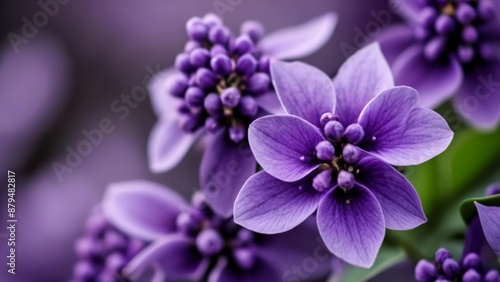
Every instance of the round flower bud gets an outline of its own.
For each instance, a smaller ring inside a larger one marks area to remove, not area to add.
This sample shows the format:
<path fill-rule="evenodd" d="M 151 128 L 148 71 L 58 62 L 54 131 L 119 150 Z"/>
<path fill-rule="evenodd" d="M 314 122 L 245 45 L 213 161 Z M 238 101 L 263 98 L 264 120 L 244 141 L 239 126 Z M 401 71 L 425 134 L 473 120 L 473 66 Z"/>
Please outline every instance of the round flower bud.
<path fill-rule="evenodd" d="M 202 22 L 200 18 L 196 17 L 189 19 L 186 25 L 186 30 L 189 37 L 194 40 L 198 41 L 202 41 L 206 39 L 208 35 L 208 29 L 206 25 Z"/>
<path fill-rule="evenodd" d="M 180 115 L 179 120 L 179 124 L 182 129 L 186 132 L 194 132 L 201 126 L 200 121 L 198 117 L 194 115 L 189 113 L 190 114 L 184 114 Z"/>
<path fill-rule="evenodd" d="M 183 97 L 186 90 L 188 86 L 188 81 L 187 77 L 183 74 L 178 73 L 168 77 L 166 82 L 167 86 L 167 91 L 171 94 L 176 97 Z"/>
<path fill-rule="evenodd" d="M 460 46 L 458 49 L 458 57 L 460 61 L 464 63 L 468 63 L 472 61 L 475 55 L 475 53 L 474 49 L 470 46 Z"/>
<path fill-rule="evenodd" d="M 205 124 L 204 126 L 208 133 L 215 133 L 221 128 L 221 124 L 219 122 L 217 118 L 213 117 L 209 117 L 205 120 Z"/>
<path fill-rule="evenodd" d="M 415 279 L 420 282 L 434 281 L 437 277 L 437 271 L 435 266 L 431 262 L 424 260 L 420 260 L 416 266 L 415 271 Z"/>
<path fill-rule="evenodd" d="M 223 46 L 219 44 L 215 44 L 210 50 L 211 57 L 215 57 L 216 55 L 221 54 L 228 56 L 228 54 L 227 49 Z"/>
<path fill-rule="evenodd" d="M 246 132 L 243 126 L 234 126 L 229 128 L 229 134 L 230 138 L 233 142 L 238 143 L 244 139 L 246 135 Z"/>
<path fill-rule="evenodd" d="M 246 53 L 250 53 L 253 52 L 254 48 L 254 44 L 250 37 L 247 35 L 240 35 L 235 41 L 234 43 L 233 52 L 238 55 L 242 55 Z"/>
<path fill-rule="evenodd" d="M 253 21 L 245 21 L 241 27 L 241 32 L 242 34 L 246 34 L 252 39 L 255 44 L 257 42 L 263 37 L 264 33 L 264 27 L 259 22 Z"/>
<path fill-rule="evenodd" d="M 107 251 L 108 250 L 124 250 L 126 249 L 128 245 L 128 241 L 126 237 L 124 235 L 112 230 L 108 231 L 107 231 L 104 237 L 104 245 Z"/>
<path fill-rule="evenodd" d="M 103 232 L 105 231 L 105 230 L 109 225 L 107 220 L 103 214 L 99 212 L 94 214 L 86 221 L 85 226 L 85 230 L 87 234 L 93 236 L 97 236 Z"/>
<path fill-rule="evenodd" d="M 435 261 L 439 264 L 443 264 L 446 259 L 451 258 L 452 258 L 452 256 L 451 252 L 444 248 L 441 248 L 437 250 L 435 254 Z"/>
<path fill-rule="evenodd" d="M 189 55 L 185 53 L 181 53 L 177 55 L 175 61 L 175 67 L 179 70 L 185 73 L 188 73 L 192 71 L 193 70 L 193 66 L 191 65 Z"/>
<path fill-rule="evenodd" d="M 100 251 L 99 244 L 94 240 L 88 237 L 85 237 L 78 239 L 75 244 L 75 252 L 79 258 L 91 258 L 95 256 L 99 255 Z"/>
<path fill-rule="evenodd" d="M 123 254 L 114 252 L 116 253 L 113 253 L 106 257 L 105 267 L 106 269 L 107 270 L 112 273 L 116 273 L 120 271 L 126 263 L 127 261 Z"/>
<path fill-rule="evenodd" d="M 443 14 L 438 17 L 435 23 L 434 27 L 437 33 L 442 34 L 448 34 L 454 30 L 456 28 L 454 20 L 449 16 Z"/>
<path fill-rule="evenodd" d="M 221 94 L 221 100 L 223 105 L 228 108 L 232 108 L 236 107 L 239 103 L 241 96 L 241 94 L 239 90 L 233 87 L 224 90 Z"/>
<path fill-rule="evenodd" d="M 209 34 L 209 40 L 214 44 L 218 44 L 225 45 L 228 41 L 230 37 L 230 32 L 226 27 L 222 26 L 215 26 L 210 29 Z"/>
<path fill-rule="evenodd" d="M 192 66 L 197 67 L 195 68 L 201 67 L 206 65 L 210 59 L 210 53 L 207 49 L 203 48 L 197 48 L 193 50 L 192 50 L 189 55 L 189 61 Z"/>
<path fill-rule="evenodd" d="M 355 183 L 355 180 L 353 174 L 347 171 L 343 170 L 341 171 L 340 171 L 337 177 L 337 180 L 338 186 L 344 189 L 348 190 L 354 187 Z"/>
<path fill-rule="evenodd" d="M 236 66 L 236 71 L 238 74 L 248 76 L 252 74 L 256 71 L 257 67 L 257 62 L 255 58 L 250 54 L 247 53 L 239 58 L 237 61 Z"/>
<path fill-rule="evenodd" d="M 255 249 L 250 247 L 245 247 L 247 248 L 239 248 L 235 250 L 234 249 L 233 256 L 236 262 L 242 269 L 247 270 L 251 269 L 253 266 L 256 260 L 256 253 Z"/>
<path fill-rule="evenodd" d="M 345 129 L 345 133 L 344 133 L 346 138 L 349 142 L 350 143 L 355 145 L 362 141 L 362 140 L 364 136 L 364 130 L 361 125 L 360 125 L 356 123 L 350 125 Z"/>
<path fill-rule="evenodd" d="M 470 253 L 466 255 L 463 260 L 462 265 L 464 269 L 473 269 L 479 271 L 477 272 L 481 272 L 483 268 L 483 265 L 481 260 L 479 256 L 475 253 Z"/>
<path fill-rule="evenodd" d="M 243 96 L 240 100 L 240 102 L 238 108 L 239 112 L 244 115 L 250 117 L 254 117 L 257 115 L 258 111 L 258 105 L 256 101 L 253 97 L 249 96 Z"/>
<path fill-rule="evenodd" d="M 337 116 L 334 113 L 328 112 L 323 114 L 322 115 L 320 119 L 320 126 L 324 128 L 327 122 L 332 121 L 338 121 L 338 120 Z"/>
<path fill-rule="evenodd" d="M 206 199 L 205 195 L 201 192 L 199 191 L 195 191 L 191 198 L 191 203 L 193 207 L 198 209 L 202 209 L 206 207 Z"/>
<path fill-rule="evenodd" d="M 453 277 L 457 276 L 460 272 L 460 267 L 458 263 L 458 262 L 451 258 L 446 258 L 448 259 L 445 259 L 442 265 L 443 272 L 449 277 Z"/>
<path fill-rule="evenodd" d="M 461 281 L 464 282 L 481 282 L 481 277 L 479 273 L 476 270 L 472 269 L 468 269 L 464 274 Z"/>
<path fill-rule="evenodd" d="M 269 57 L 264 55 L 259 60 L 258 68 L 260 72 L 263 72 L 269 75 L 270 73 L 270 59 Z"/>
<path fill-rule="evenodd" d="M 332 172 L 329 170 L 325 170 L 317 174 L 313 179 L 312 184 L 313 188 L 319 192 L 322 192 L 332 187 L 331 184 L 331 176 Z"/>
<path fill-rule="evenodd" d="M 214 72 L 219 75 L 224 76 L 228 75 L 232 72 L 233 66 L 232 67 L 233 64 L 231 60 L 227 55 L 221 54 L 216 54 L 211 60 L 210 64 Z"/>
<path fill-rule="evenodd" d="M 446 39 L 443 37 L 435 37 L 425 44 L 424 49 L 424 54 L 426 58 L 432 61 L 433 60 L 437 59 L 442 53 L 445 48 L 446 44 Z"/>
<path fill-rule="evenodd" d="M 342 124 L 340 122 L 336 121 L 331 121 L 327 122 L 324 128 L 324 132 L 326 137 L 331 140 L 331 141 L 336 142 L 340 141 L 344 134 L 344 128 Z"/>
<path fill-rule="evenodd" d="M 247 243 L 252 242 L 254 238 L 254 234 L 250 230 L 244 229 L 240 229 L 237 234 L 237 239 L 242 243 Z"/>
<path fill-rule="evenodd" d="M 360 151 L 356 146 L 349 144 L 348 144 L 344 146 L 342 153 L 342 155 L 345 161 L 350 164 L 356 164 L 359 162 L 360 156 Z"/>
<path fill-rule="evenodd" d="M 184 52 L 189 53 L 193 50 L 197 48 L 200 48 L 201 46 L 199 42 L 191 40 L 187 41 L 184 48 Z"/>
<path fill-rule="evenodd" d="M 326 141 L 323 141 L 319 142 L 315 149 L 316 151 L 316 156 L 319 160 L 324 161 L 331 161 L 335 156 L 335 149 L 332 144 L 328 141 L 324 140 Z"/>
<path fill-rule="evenodd" d="M 217 115 L 221 113 L 222 109 L 222 103 L 220 99 L 219 95 L 213 93 L 206 95 L 204 102 L 204 107 L 209 114 L 212 115 Z"/>
<path fill-rule="evenodd" d="M 223 249 L 224 243 L 223 239 L 217 231 L 213 229 L 205 229 L 199 233 L 196 239 L 196 246 L 200 253 L 206 256 L 210 256 L 214 255 L 218 253 Z"/>
<path fill-rule="evenodd" d="M 460 3 L 456 11 L 456 17 L 460 23 L 464 24 L 468 24 L 472 22 L 476 17 L 477 16 L 476 12 L 473 7 L 466 3 Z"/>
<path fill-rule="evenodd" d="M 493 270 L 488 271 L 484 278 L 484 281 L 487 282 L 496 282 L 500 281 L 500 274 L 498 270 L 493 269 Z"/>
<path fill-rule="evenodd" d="M 98 272 L 96 268 L 94 266 L 90 261 L 79 261 L 75 266 L 73 272 L 74 277 L 83 281 L 87 281 L 92 280 L 97 276 Z"/>
<path fill-rule="evenodd" d="M 193 86 L 191 86 L 186 90 L 185 97 L 186 103 L 187 103 L 189 107 L 199 107 L 203 106 L 204 102 L 205 95 L 204 91 L 197 87 Z"/>
<path fill-rule="evenodd" d="M 427 27 L 431 26 L 435 21 L 437 17 L 437 13 L 435 9 L 432 7 L 426 7 L 419 12 L 417 20 L 419 24 Z"/>
<path fill-rule="evenodd" d="M 214 87 L 217 84 L 218 80 L 217 76 L 210 70 L 205 68 L 201 68 L 197 70 L 196 75 L 196 82 L 201 88 L 205 89 Z"/>
<path fill-rule="evenodd" d="M 477 29 L 472 26 L 466 26 L 462 31 L 462 38 L 465 42 L 470 43 L 476 43 L 479 38 L 479 34 L 477 30 Z"/>
<path fill-rule="evenodd" d="M 248 91 L 255 93 L 262 93 L 270 88 L 269 87 L 271 81 L 269 75 L 259 72 L 261 73 L 255 73 L 248 79 L 247 84 L 246 86 Z"/>
<path fill-rule="evenodd" d="M 203 23 L 209 27 L 212 27 L 217 26 L 222 24 L 222 20 L 216 15 L 212 13 L 207 13 L 202 19 Z"/>

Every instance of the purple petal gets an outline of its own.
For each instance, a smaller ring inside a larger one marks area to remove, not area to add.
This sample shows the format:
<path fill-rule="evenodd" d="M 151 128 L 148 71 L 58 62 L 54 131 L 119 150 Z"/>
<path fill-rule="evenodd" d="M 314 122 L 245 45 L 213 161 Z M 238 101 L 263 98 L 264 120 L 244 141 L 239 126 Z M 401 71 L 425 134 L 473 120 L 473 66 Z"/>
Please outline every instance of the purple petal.
<path fill-rule="evenodd" d="M 500 256 L 500 207 L 493 206 L 491 207 L 482 205 L 476 202 L 475 204 L 477 208 L 483 231 L 487 241 L 494 251 L 497 256 Z"/>
<path fill-rule="evenodd" d="M 324 139 L 318 129 L 311 124 L 301 118 L 289 115 L 277 115 L 263 117 L 256 120 L 250 125 L 249 132 L 249 142 L 253 153 L 259 164 L 271 175 L 281 180 L 289 182 L 296 181 L 301 179 L 317 168 L 320 164 L 314 164 L 308 161 L 308 158 L 313 155 L 316 145 Z"/>
<path fill-rule="evenodd" d="M 229 139 L 226 131 L 222 131 L 213 136 L 204 153 L 200 169 L 200 177 L 201 187 L 211 208 L 223 217 L 231 217 L 233 210 L 233 204 L 239 191 L 245 182 L 257 170 L 257 164 L 247 143 L 243 142 L 236 144 Z"/>
<path fill-rule="evenodd" d="M 392 5 L 393 7 L 397 7 L 397 9 L 401 15 L 402 16 L 408 21 L 412 22 L 416 22 L 418 19 L 418 15 L 423 6 L 424 1 L 401 0 L 400 0 L 389 0 L 392 1 Z"/>
<path fill-rule="evenodd" d="M 201 256 L 196 249 L 193 240 L 180 234 L 173 234 L 164 237 L 156 241 L 138 254 L 126 265 L 123 271 L 129 278 L 136 279 L 149 267 L 158 266 L 159 270 L 164 272 L 165 276 L 173 280 L 189 279 L 197 281 L 203 277 L 210 263 L 210 260 Z"/>
<path fill-rule="evenodd" d="M 341 188 L 336 188 L 325 195 L 318 208 L 317 217 L 319 231 L 328 248 L 334 255 L 347 262 L 356 266 L 367 268 L 372 267 L 385 235 L 384 218 L 383 212 L 375 196 L 367 189 L 359 185 L 357 185 L 346 193 Z"/>
<path fill-rule="evenodd" d="M 500 59 L 493 59 L 490 63 L 481 65 L 469 71 L 464 78 L 464 82 L 462 87 L 455 98 L 454 103 L 456 109 L 464 119 L 476 127 L 488 130 L 493 129 L 500 121 Z"/>
<path fill-rule="evenodd" d="M 154 127 L 150 135 L 148 142 L 148 151 L 149 165 L 152 172 L 157 173 L 164 172 L 173 169 L 183 158 L 192 146 L 195 141 L 199 138 L 204 131 L 200 130 L 193 134 L 184 132 L 179 126 L 176 119 L 171 117 L 160 117 L 160 119 Z"/>
<path fill-rule="evenodd" d="M 330 38 L 334 30 L 337 23 L 337 15 L 331 12 L 309 21 L 298 26 L 290 27 L 276 31 L 264 37 L 260 42 L 258 46 L 264 54 L 271 56 L 277 59 L 296 59 L 310 55 L 322 47 Z"/>
<path fill-rule="evenodd" d="M 250 178 L 245 184 L 241 190 L 236 200 L 234 207 L 234 219 L 236 223 L 256 232 L 267 234 L 273 234 L 285 232 L 297 226 L 309 217 L 316 209 L 323 194 L 318 192 L 311 187 L 311 179 L 307 178 L 301 181 L 289 183 L 281 181 L 273 177 L 264 171 L 261 171 Z"/>
<path fill-rule="evenodd" d="M 397 230 L 405 230 L 412 229 L 426 222 L 426 218 L 418 195 L 411 183 L 399 172 L 391 166 L 375 157 L 370 156 L 362 159 L 358 164 L 358 168 L 360 172 L 357 177 L 357 181 L 367 188 L 374 194 L 381 206 L 384 216 L 386 228 Z"/>
<path fill-rule="evenodd" d="M 377 36 L 377 41 L 379 42 L 384 55 L 390 66 L 400 54 L 414 43 L 415 39 L 413 30 L 407 26 L 402 24 L 396 24 L 387 28 L 383 30 L 379 36 Z"/>
<path fill-rule="evenodd" d="M 430 62 L 424 55 L 422 46 L 415 45 L 405 50 L 392 65 L 395 80 L 397 85 L 407 85 L 416 88 L 421 96 L 420 103 L 425 107 L 434 108 L 452 96 L 459 88 L 462 82 L 463 76 L 462 67 L 454 57 L 450 57 L 437 62 Z"/>
<path fill-rule="evenodd" d="M 208 278 L 208 282 L 244 282 L 267 281 L 281 281 L 281 277 L 280 277 L 278 272 L 274 269 L 267 263 L 260 259 L 257 259 L 253 267 L 247 270 L 243 270 L 232 264 L 224 257 L 219 259 L 214 269 L 210 274 Z"/>
<path fill-rule="evenodd" d="M 332 112 L 335 107 L 335 91 L 332 83 L 329 77 L 320 70 L 312 66 L 299 62 L 290 63 L 278 61 L 271 61 L 271 73 L 275 89 L 281 102 L 287 113 L 298 116 L 319 127 L 321 115 L 327 112 Z"/>
<path fill-rule="evenodd" d="M 273 91 L 271 91 L 257 97 L 256 100 L 259 106 L 263 109 L 272 114 L 286 114 L 286 113 L 278 98 L 277 94 Z"/>
<path fill-rule="evenodd" d="M 443 152 L 449 145 L 453 137 L 453 133 L 443 118 L 431 110 L 417 107 L 418 95 L 415 89 L 405 86 L 401 86 L 384 91 L 367 105 L 360 116 L 359 123 L 364 129 L 365 135 L 360 147 L 381 158 L 392 165 L 415 165 L 426 161 Z"/>
<path fill-rule="evenodd" d="M 103 202 L 103 211 L 108 220 L 123 232 L 133 237 L 149 241 L 154 240 L 160 237 L 175 231 L 176 216 L 186 207 L 184 199 L 172 190 L 158 184 L 147 181 L 137 180 L 111 184 L 107 190 Z"/>
<path fill-rule="evenodd" d="M 168 78 L 179 73 L 179 71 L 174 68 L 169 68 L 158 73 L 154 75 L 151 79 L 148 84 L 148 88 L 153 109 L 158 117 L 165 116 L 175 116 L 176 110 L 178 106 L 182 103 L 182 100 L 174 97 L 173 95 L 168 92 Z"/>
<path fill-rule="evenodd" d="M 389 66 L 383 55 L 379 43 L 372 43 L 356 53 L 343 64 L 334 80 L 334 85 L 337 96 L 337 104 L 335 112 L 339 117 L 340 121 L 346 126 L 350 124 L 355 123 L 364 106 L 374 97 L 384 90 L 394 86 L 392 74 Z"/>

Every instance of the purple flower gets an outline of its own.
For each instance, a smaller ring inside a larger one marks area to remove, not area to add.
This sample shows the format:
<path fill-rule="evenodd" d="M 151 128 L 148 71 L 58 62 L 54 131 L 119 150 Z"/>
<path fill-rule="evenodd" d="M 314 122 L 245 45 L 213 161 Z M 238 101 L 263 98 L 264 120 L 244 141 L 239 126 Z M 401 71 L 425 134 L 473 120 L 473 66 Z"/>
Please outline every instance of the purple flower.
<path fill-rule="evenodd" d="M 417 165 L 444 151 L 451 141 L 453 134 L 444 120 L 433 111 L 417 107 L 418 93 L 410 87 L 394 87 L 391 72 L 377 44 L 372 44 L 358 52 L 341 67 L 334 81 L 314 67 L 298 62 L 293 63 L 273 62 L 271 66 L 273 82 L 279 98 L 288 115 L 267 116 L 254 121 L 249 128 L 249 138 L 250 146 L 257 160 L 264 170 L 251 177 L 241 190 L 235 203 L 234 213 L 236 223 L 257 232 L 269 234 L 285 232 L 293 228 L 317 210 L 317 220 L 320 233 L 331 253 L 356 266 L 368 267 L 372 265 L 385 234 L 385 228 L 400 230 L 412 229 L 426 221 L 417 193 L 409 182 L 392 166 Z"/>
<path fill-rule="evenodd" d="M 84 236 L 76 241 L 75 248 L 78 260 L 74 267 L 74 276 L 72 281 L 112 281 L 119 280 L 123 268 L 130 260 L 134 256 L 143 249 L 146 243 L 144 241 L 130 237 L 116 229 L 108 221 L 99 208 L 89 218 L 86 223 Z"/>
<path fill-rule="evenodd" d="M 151 171 L 160 172 L 169 170 L 176 166 L 196 140 L 206 132 L 213 133 L 201 165 L 200 177 L 202 185 L 209 202 L 216 211 L 227 217 L 231 216 L 233 203 L 239 189 L 247 178 L 255 172 L 256 163 L 245 142 L 248 125 L 257 117 L 269 112 L 279 112 L 281 108 L 271 85 L 269 66 L 269 59 L 290 59 L 309 55 L 321 47 L 329 39 L 336 23 L 336 15 L 329 13 L 297 27 L 289 28 L 264 36 L 263 26 L 252 21 L 242 24 L 241 35 L 235 37 L 219 18 L 210 14 L 201 19 L 196 17 L 189 20 L 187 24 L 187 32 L 190 39 L 186 45 L 185 51 L 176 57 L 175 66 L 154 78 L 150 88 L 154 108 L 160 119 L 151 133 L 148 148 Z"/>
<path fill-rule="evenodd" d="M 216 214 L 207 204 L 201 192 L 194 194 L 191 205 L 186 204 L 182 198 L 173 191 L 154 183 L 143 181 L 134 181 L 114 184 L 107 192 L 103 204 L 103 210 L 107 218 L 120 230 L 130 236 L 153 242 L 142 251 L 126 265 L 123 271 L 127 277 L 135 279 L 151 266 L 157 266 L 158 274 L 164 275 L 170 281 L 188 280 L 193 281 L 228 282 L 235 281 L 281 281 L 282 272 L 317 251 L 314 247 L 318 247 L 316 227 L 304 224 L 297 231 L 277 236 L 268 236 L 254 233 L 235 224 L 233 220 L 224 218 Z M 307 274 L 309 278 L 325 277 L 330 270 L 330 260 L 323 249 L 322 260 L 316 266 L 315 272 Z M 311 242 L 303 242 L 302 236 L 312 236 Z"/>
<path fill-rule="evenodd" d="M 415 279 L 419 282 L 450 281 L 477 282 L 483 281 L 486 282 L 496 282 L 500 281 L 500 274 L 498 270 L 494 269 L 489 270 L 485 269 L 485 265 L 479 255 L 473 252 L 464 254 L 463 259 L 459 262 L 452 258 L 452 254 L 447 249 L 441 248 L 436 251 L 435 257 L 435 261 L 431 262 L 427 260 L 420 260 L 416 266 L 415 271 Z"/>
<path fill-rule="evenodd" d="M 468 122 L 477 127 L 486 129 L 495 127 L 500 120 L 500 55 L 498 51 L 500 40 L 500 3 L 495 0 L 461 1 L 441 1 L 437 0 L 421 1 L 396 0 L 396 4 L 402 9 L 407 25 L 396 25 L 387 29 L 378 39 L 393 69 L 396 83 L 415 87 L 421 95 L 422 106 L 435 107 L 452 97 L 456 109 Z"/>

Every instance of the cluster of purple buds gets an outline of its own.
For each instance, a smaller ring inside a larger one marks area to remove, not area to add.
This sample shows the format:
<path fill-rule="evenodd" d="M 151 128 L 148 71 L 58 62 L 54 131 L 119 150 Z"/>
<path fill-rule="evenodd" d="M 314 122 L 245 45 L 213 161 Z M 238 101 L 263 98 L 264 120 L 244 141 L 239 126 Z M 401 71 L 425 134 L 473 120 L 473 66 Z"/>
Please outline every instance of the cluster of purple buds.
<path fill-rule="evenodd" d="M 424 53 L 427 59 L 434 61 L 445 57 L 450 54 L 454 54 L 464 65 L 478 59 L 489 60 L 495 56 L 494 47 L 481 41 L 481 28 L 495 19 L 495 3 L 491 0 L 479 0 L 475 1 L 459 0 L 423 0 L 426 7 L 419 12 L 417 25 L 415 27 L 415 35 L 417 39 L 424 42 Z"/>
<path fill-rule="evenodd" d="M 208 132 L 213 133 L 223 128 L 228 128 L 231 141 L 238 142 L 245 138 L 248 125 L 257 116 L 259 108 L 255 99 L 272 88 L 269 72 L 269 57 L 261 55 L 256 47 L 258 42 L 264 34 L 264 29 L 259 23 L 252 21 L 245 22 L 241 28 L 241 35 L 235 37 L 216 15 L 209 14 L 202 18 L 194 17 L 188 21 L 186 27 L 189 38 L 184 51 L 176 57 L 175 66 L 179 73 L 168 78 L 169 92 L 177 98 L 184 99 L 179 109 L 181 116 L 180 125 L 185 132 L 194 132 L 204 126 Z"/>
<path fill-rule="evenodd" d="M 360 172 L 356 169 L 356 165 L 360 159 L 360 151 L 357 146 L 363 139 L 364 135 L 364 131 L 360 124 L 355 123 L 350 125 L 345 128 L 343 124 L 338 121 L 338 117 L 332 113 L 326 113 L 321 116 L 320 122 L 324 136 L 328 139 L 317 144 L 315 151 L 317 160 L 324 163 L 319 169 L 321 172 L 314 177 L 312 185 L 317 191 L 322 192 L 327 189 L 331 188 L 331 182 L 337 183 L 339 187 L 346 191 L 354 187 L 355 175 Z M 309 161 L 305 156 L 300 159 L 303 161 Z M 336 181 L 332 178 L 336 176 Z"/>
<path fill-rule="evenodd" d="M 96 210 L 88 219 L 85 225 L 85 234 L 76 241 L 75 248 L 78 260 L 74 268 L 73 281 L 78 282 L 95 281 L 100 282 L 119 281 L 123 277 L 121 273 L 124 266 L 140 251 L 145 247 L 145 243 L 140 240 L 128 237 L 111 225 L 100 210 Z"/>
<path fill-rule="evenodd" d="M 460 263 L 453 259 L 451 254 L 448 250 L 441 248 L 435 253 L 435 263 L 424 260 L 420 260 L 415 269 L 415 279 L 420 282 L 448 281 L 452 282 L 456 281 L 469 282 L 500 282 L 500 275 L 499 271 L 494 269 L 490 270 L 486 270 L 483 262 L 478 254 L 472 252 L 467 254 Z"/>
<path fill-rule="evenodd" d="M 186 237 L 192 238 L 195 243 L 197 251 L 204 257 L 213 261 L 213 267 L 220 257 L 225 257 L 234 265 L 243 270 L 248 270 L 253 267 L 257 257 L 256 246 L 255 244 L 256 234 L 234 223 L 232 218 L 227 219 L 219 216 L 213 212 L 206 202 L 205 198 L 200 192 L 196 192 L 192 199 L 192 206 L 178 216 L 176 222 L 178 231 L 183 233 Z M 206 277 L 211 273 L 213 269 L 209 268 L 206 273 Z"/>

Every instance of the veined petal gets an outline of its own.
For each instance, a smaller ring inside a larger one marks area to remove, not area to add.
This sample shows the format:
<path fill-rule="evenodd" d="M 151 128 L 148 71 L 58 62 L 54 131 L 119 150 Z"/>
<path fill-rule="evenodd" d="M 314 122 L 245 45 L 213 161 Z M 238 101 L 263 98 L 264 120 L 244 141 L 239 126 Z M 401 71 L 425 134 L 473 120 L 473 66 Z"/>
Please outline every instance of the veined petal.
<path fill-rule="evenodd" d="M 414 33 L 411 28 L 406 25 L 402 24 L 397 24 L 388 27 L 383 30 L 380 35 L 376 38 L 380 45 L 383 53 L 390 66 L 396 59 L 396 58 L 415 42 Z"/>
<path fill-rule="evenodd" d="M 418 95 L 417 90 L 404 86 L 399 86 L 385 91 L 372 100 L 364 109 L 360 116 L 358 123 L 363 127 L 365 132 L 364 139 L 359 146 L 392 165 L 417 165 L 430 159 L 443 152 L 449 145 L 453 137 L 453 133 L 443 118 L 432 110 L 417 107 Z"/>
<path fill-rule="evenodd" d="M 257 258 L 252 268 L 246 270 L 240 269 L 236 266 L 231 264 L 226 258 L 222 257 L 218 261 L 214 269 L 210 274 L 208 278 L 208 282 L 244 282 L 267 281 L 282 281 L 277 270 L 272 268 L 271 265 L 265 262 L 261 259 Z"/>
<path fill-rule="evenodd" d="M 173 191 L 163 186 L 152 182 L 140 180 L 110 184 L 106 192 L 102 205 L 105 216 L 111 223 L 125 233 L 130 235 L 147 241 L 151 241 L 175 231 L 175 227 L 177 215 L 186 207 L 184 199 L 179 195 Z"/>
<path fill-rule="evenodd" d="M 475 127 L 486 130 L 491 130 L 495 128 L 500 121 L 500 58 L 491 60 L 489 63 L 479 65 L 467 72 L 464 78 L 464 82 L 462 86 L 454 100 L 454 105 L 456 109 L 464 119 Z"/>
<path fill-rule="evenodd" d="M 306 121 L 298 117 L 289 115 L 276 115 L 263 117 L 256 120 L 249 126 L 249 142 L 253 153 L 259 164 L 271 175 L 283 181 L 291 182 L 299 180 L 306 176 L 320 165 L 317 163 L 313 163 L 307 159 L 314 154 L 315 146 L 324 139 L 318 129 Z"/>
<path fill-rule="evenodd" d="M 358 184 L 346 193 L 341 188 L 335 188 L 325 195 L 318 208 L 317 217 L 319 232 L 329 250 L 337 257 L 353 265 L 360 267 L 368 268 L 372 266 L 380 248 L 385 235 L 384 216 L 379 203 L 374 195 L 367 189 Z"/>
<path fill-rule="evenodd" d="M 497 256 L 500 256 L 500 207 L 492 206 L 485 206 L 476 202 L 475 204 L 477 208 L 479 216 L 485 237 L 491 247 L 494 251 Z"/>
<path fill-rule="evenodd" d="M 182 130 L 174 117 L 160 117 L 160 119 L 152 130 L 148 142 L 148 153 L 149 165 L 152 172 L 157 173 L 164 172 L 172 169 L 181 161 L 197 139 L 205 132 L 202 129 L 195 133 L 187 133 Z"/>
<path fill-rule="evenodd" d="M 382 52 L 378 43 L 372 43 L 354 54 L 342 65 L 333 81 L 337 97 L 337 103 L 335 112 L 339 117 L 340 121 L 346 126 L 350 124 L 355 123 L 364 106 L 372 99 L 382 91 L 394 86 L 391 70 Z"/>
<path fill-rule="evenodd" d="M 264 54 L 269 55 L 277 59 L 285 60 L 301 58 L 309 55 L 315 52 L 328 42 L 334 30 L 338 20 L 337 15 L 331 12 L 309 21 L 298 26 L 290 27 L 276 31 L 264 37 L 260 42 L 258 46 Z"/>
<path fill-rule="evenodd" d="M 360 160 L 357 166 L 359 173 L 356 178 L 359 183 L 366 187 L 374 194 L 381 206 L 384 216 L 386 228 L 396 230 L 406 230 L 414 228 L 422 224 L 427 221 L 418 195 L 411 183 L 399 172 L 391 166 L 375 157 L 367 156 Z"/>
<path fill-rule="evenodd" d="M 297 226 L 309 217 L 316 209 L 323 194 L 318 192 L 311 187 L 311 179 L 307 178 L 297 182 L 284 182 L 273 177 L 264 171 L 261 171 L 250 178 L 245 184 L 241 190 L 236 200 L 234 208 L 234 221 L 248 229 L 261 233 L 268 234 L 273 234 L 285 232 Z"/>
<path fill-rule="evenodd" d="M 274 86 L 278 95 L 278 97 L 287 113 L 298 116 L 319 127 L 321 115 L 327 112 L 332 112 L 335 107 L 335 91 L 332 83 L 329 77 L 319 69 L 301 62 L 292 62 L 292 63 L 277 61 L 271 61 L 271 74 Z"/>
<path fill-rule="evenodd" d="M 458 61 L 452 56 L 436 62 L 430 62 L 424 55 L 422 46 L 418 45 L 414 45 L 406 49 L 397 59 L 392 65 L 395 80 L 397 85 L 407 85 L 417 89 L 420 95 L 420 104 L 425 107 L 434 108 L 454 95 L 462 84 L 463 74 L 462 68 Z"/>
<path fill-rule="evenodd" d="M 208 202 L 214 211 L 224 217 L 229 217 L 232 215 L 234 202 L 238 193 L 245 182 L 257 170 L 257 164 L 247 143 L 243 142 L 236 144 L 229 139 L 226 131 L 222 131 L 213 136 L 204 153 L 200 168 L 200 177 L 201 187 Z"/>
<path fill-rule="evenodd" d="M 163 237 L 148 246 L 131 260 L 125 267 L 123 271 L 130 278 L 135 279 L 139 277 L 148 267 L 157 266 L 160 271 L 164 272 L 165 276 L 169 279 L 177 280 L 182 279 L 188 279 L 196 281 L 202 278 L 210 264 L 210 260 L 201 256 L 197 251 L 193 240 L 180 234 L 174 234 Z"/>

